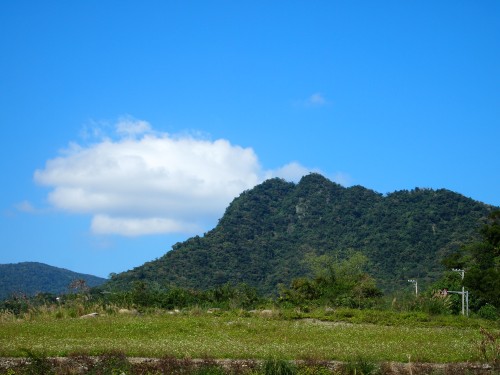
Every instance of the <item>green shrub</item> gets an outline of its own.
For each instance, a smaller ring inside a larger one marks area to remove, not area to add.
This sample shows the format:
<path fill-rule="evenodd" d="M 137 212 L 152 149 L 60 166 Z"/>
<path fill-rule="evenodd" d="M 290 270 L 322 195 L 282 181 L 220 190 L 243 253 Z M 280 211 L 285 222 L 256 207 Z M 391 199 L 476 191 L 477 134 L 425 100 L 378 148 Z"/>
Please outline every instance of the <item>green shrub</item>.
<path fill-rule="evenodd" d="M 23 352 L 25 352 L 28 359 L 28 364 L 24 369 L 23 374 L 30 375 L 49 375 L 55 373 L 53 369 L 52 363 L 50 361 L 45 355 L 41 354 L 37 354 L 27 349 L 23 349 Z"/>
<path fill-rule="evenodd" d="M 9 311 L 15 315 L 18 316 L 26 313 L 30 310 L 32 306 L 31 302 L 27 296 L 22 294 L 13 294 L 11 297 L 5 300 L 0 303 L 0 308 L 3 310 Z"/>
<path fill-rule="evenodd" d="M 491 320 L 497 320 L 498 318 L 498 314 L 497 310 L 494 306 L 490 304 L 486 304 L 479 309 L 477 313 L 480 318 Z"/>
<path fill-rule="evenodd" d="M 352 360 L 347 361 L 344 367 L 344 372 L 349 375 L 366 375 L 375 374 L 377 370 L 376 364 L 361 356 L 359 356 Z"/>
<path fill-rule="evenodd" d="M 297 369 L 295 365 L 288 361 L 281 359 L 276 358 L 272 358 L 266 360 L 263 364 L 263 368 L 262 368 L 264 375 L 294 375 L 297 373 Z"/>
<path fill-rule="evenodd" d="M 111 351 L 100 356 L 98 362 L 86 373 L 93 375 L 116 375 L 124 373 L 126 374 L 129 373 L 132 367 L 128 360 L 126 356 L 123 352 Z"/>
<path fill-rule="evenodd" d="M 328 368 L 323 366 L 317 365 L 303 365 L 305 366 L 300 366 L 297 372 L 297 375 L 331 375 L 332 373 Z"/>

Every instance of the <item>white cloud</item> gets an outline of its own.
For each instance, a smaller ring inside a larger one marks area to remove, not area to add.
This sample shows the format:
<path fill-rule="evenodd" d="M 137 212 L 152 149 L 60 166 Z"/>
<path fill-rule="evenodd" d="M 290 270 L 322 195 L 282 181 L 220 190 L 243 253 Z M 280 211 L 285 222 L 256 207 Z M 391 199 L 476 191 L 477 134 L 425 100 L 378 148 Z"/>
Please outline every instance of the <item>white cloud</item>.
<path fill-rule="evenodd" d="M 300 106 L 311 107 L 321 107 L 325 106 L 329 104 L 329 102 L 325 97 L 324 95 L 318 92 L 316 92 L 310 96 L 306 99 L 299 102 Z"/>
<path fill-rule="evenodd" d="M 222 139 L 214 141 L 194 138 L 190 136 L 172 137 L 167 134 L 154 134 L 147 122 L 128 120 L 117 123 L 116 131 L 121 137 L 115 141 L 105 137 L 100 142 L 86 146 L 72 144 L 56 158 L 47 161 L 45 168 L 35 171 L 34 178 L 38 184 L 51 187 L 48 200 L 54 207 L 67 212 L 89 214 L 93 216 L 92 229 L 95 233 L 113 233 L 133 235 L 174 232 L 192 232 L 196 226 L 203 227 L 205 222 L 217 219 L 233 198 L 262 181 L 262 173 L 257 157 L 252 149 L 233 145 Z M 130 134 L 136 136 L 142 133 L 141 138 L 130 138 Z"/>
<path fill-rule="evenodd" d="M 330 101 L 321 93 L 317 92 L 304 99 L 296 100 L 294 103 L 295 106 L 303 108 L 313 108 L 329 106 L 330 105 Z"/>
<path fill-rule="evenodd" d="M 343 172 L 337 172 L 332 178 L 332 180 L 343 186 L 347 186 L 345 187 L 352 185 L 352 178 L 350 175 Z"/>
<path fill-rule="evenodd" d="M 197 233 L 202 229 L 194 224 L 180 222 L 173 219 L 157 217 L 147 218 L 135 218 L 113 217 L 106 215 L 97 215 L 93 217 L 91 225 L 92 232 L 98 234 L 116 234 L 126 236 L 134 236 L 152 234 L 158 234 L 172 232 Z"/>
<path fill-rule="evenodd" d="M 328 102 L 327 101 L 324 96 L 320 93 L 313 93 L 307 100 L 307 104 L 311 106 L 322 106 L 326 104 Z"/>
<path fill-rule="evenodd" d="M 29 213 L 33 213 L 37 212 L 37 210 L 29 201 L 25 200 L 15 205 L 15 208 L 19 211 Z"/>
<path fill-rule="evenodd" d="M 92 215 L 91 229 L 94 234 L 111 234 L 134 236 L 163 233 L 200 233 L 219 219 L 230 202 L 244 190 L 252 188 L 266 178 L 279 177 L 296 182 L 304 175 L 319 170 L 310 170 L 295 161 L 273 171 L 263 171 L 253 149 L 240 147 L 222 139 L 213 141 L 191 135 L 171 135 L 154 131 L 147 122 L 126 118 L 119 121 L 115 127 L 117 138 L 108 137 L 101 131 L 93 131 L 100 136 L 95 144 L 83 145 L 72 143 L 55 158 L 47 161 L 44 168 L 34 172 L 34 179 L 38 184 L 49 187 L 48 202 L 57 209 L 67 212 Z M 18 204 L 18 210 L 29 211 L 34 209 L 28 201 Z"/>
<path fill-rule="evenodd" d="M 279 177 L 289 181 L 298 182 L 303 176 L 308 174 L 312 172 L 316 172 L 320 173 L 319 169 L 310 169 L 303 166 L 297 162 L 292 162 L 287 164 L 280 168 L 268 172 L 266 178 L 275 177 Z"/>
<path fill-rule="evenodd" d="M 126 136 L 130 136 L 134 137 L 143 134 L 151 132 L 151 127 L 149 123 L 145 121 L 140 120 L 136 120 L 130 117 L 125 117 L 120 119 L 116 126 L 116 132 L 120 135 Z"/>
<path fill-rule="evenodd" d="M 347 174 L 342 172 L 338 172 L 331 176 L 326 174 L 318 168 L 308 168 L 295 161 L 283 166 L 277 169 L 266 172 L 266 178 L 277 177 L 282 178 L 288 181 L 299 182 L 302 177 L 310 173 L 318 173 L 324 175 L 328 177 L 333 181 L 343 186 L 349 186 L 352 184 L 352 180 L 351 176 Z"/>

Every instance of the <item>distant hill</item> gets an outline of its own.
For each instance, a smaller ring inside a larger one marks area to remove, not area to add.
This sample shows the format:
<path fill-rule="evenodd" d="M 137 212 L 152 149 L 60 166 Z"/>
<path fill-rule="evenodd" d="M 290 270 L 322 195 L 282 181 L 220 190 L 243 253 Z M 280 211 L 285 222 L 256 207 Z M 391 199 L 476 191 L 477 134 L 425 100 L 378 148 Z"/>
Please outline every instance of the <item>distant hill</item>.
<path fill-rule="evenodd" d="M 463 244 L 478 239 L 478 230 L 493 207 L 448 190 L 415 189 L 383 195 L 360 186 L 345 188 L 318 174 L 311 174 L 302 178 L 298 185 L 279 179 L 270 179 L 250 190 L 244 192 L 231 203 L 215 228 L 202 237 L 196 236 L 176 245 L 162 257 L 126 272 L 114 276 L 104 287 L 122 289 L 130 288 L 133 282 L 140 280 L 160 286 L 174 286 L 206 289 L 226 283 L 246 283 L 265 293 L 276 293 L 278 283 L 288 284 L 294 278 L 308 274 L 309 270 L 304 260 L 306 254 L 313 255 L 331 254 L 341 260 L 351 250 L 363 252 L 371 261 L 371 274 L 377 278 L 380 287 L 387 291 L 408 286 L 408 278 L 417 278 L 422 286 L 436 279 L 442 271 L 441 260 Z"/>
<path fill-rule="evenodd" d="M 22 293 L 28 295 L 34 295 L 40 292 L 46 292 L 56 294 L 69 292 L 68 286 L 71 282 L 77 279 L 83 279 L 89 287 L 99 286 L 104 283 L 106 279 L 90 275 L 82 274 L 40 263 L 34 262 L 23 262 L 15 264 L 0 264 L 0 300 L 8 297 L 14 293 Z"/>

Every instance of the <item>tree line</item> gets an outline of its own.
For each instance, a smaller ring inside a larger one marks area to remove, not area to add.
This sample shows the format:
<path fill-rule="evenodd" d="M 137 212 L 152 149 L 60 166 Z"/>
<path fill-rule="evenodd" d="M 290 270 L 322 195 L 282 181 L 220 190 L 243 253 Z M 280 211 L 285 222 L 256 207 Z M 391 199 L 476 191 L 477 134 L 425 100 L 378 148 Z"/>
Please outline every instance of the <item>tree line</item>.
<path fill-rule="evenodd" d="M 89 288 L 83 279 L 74 280 L 69 286 L 68 293 L 59 296 L 49 293 L 40 293 L 33 297 L 22 295 L 13 295 L 0 303 L 0 310 L 9 311 L 15 314 L 21 314 L 36 306 L 47 305 L 69 305 L 74 303 L 112 305 L 127 308 L 143 309 L 154 308 L 172 310 L 196 306 L 226 309 L 253 309 L 271 303 L 278 306 L 299 308 L 305 311 L 318 306 L 341 307 L 364 309 L 379 309 L 390 308 L 398 310 L 413 310 L 422 311 L 432 314 L 458 314 L 461 310 L 461 298 L 457 295 L 446 295 L 441 292 L 446 289 L 459 291 L 462 286 L 470 292 L 471 301 L 470 310 L 482 317 L 493 319 L 499 317 L 500 303 L 500 211 L 495 211 L 489 216 L 488 221 L 480 230 L 481 239 L 461 248 L 446 258 L 443 262 L 447 269 L 438 280 L 418 295 L 414 295 L 410 287 L 401 292 L 384 295 L 371 273 L 371 261 L 362 253 L 350 250 L 343 259 L 336 259 L 331 255 L 325 254 L 317 256 L 310 254 L 304 258 L 304 266 L 311 276 L 294 278 L 289 284 L 279 284 L 278 294 L 272 297 L 264 296 L 255 288 L 243 283 L 237 284 L 226 283 L 211 289 L 203 290 L 173 287 L 163 287 L 157 283 L 149 283 L 143 280 L 133 282 L 128 290 L 107 290 L 100 287 Z M 453 267 L 465 270 L 463 281 L 457 272 L 452 272 Z"/>

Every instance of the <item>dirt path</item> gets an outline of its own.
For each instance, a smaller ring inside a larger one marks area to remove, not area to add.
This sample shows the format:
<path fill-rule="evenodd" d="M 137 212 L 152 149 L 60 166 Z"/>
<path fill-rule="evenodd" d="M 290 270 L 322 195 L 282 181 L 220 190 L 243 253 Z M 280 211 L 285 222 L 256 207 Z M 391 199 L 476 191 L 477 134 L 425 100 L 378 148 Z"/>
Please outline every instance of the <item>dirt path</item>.
<path fill-rule="evenodd" d="M 10 369 L 15 370 L 35 367 L 43 374 L 43 369 L 52 368 L 58 373 L 84 374 L 92 368 L 127 369 L 133 373 L 141 374 L 156 371 L 160 373 L 184 373 L 201 367 L 216 366 L 224 368 L 233 374 L 245 374 L 259 368 L 263 362 L 261 360 L 207 359 L 148 358 L 126 357 L 121 354 L 111 354 L 98 357 L 86 356 L 55 357 L 49 358 L 0 358 L 0 372 L 4 373 Z M 446 364 L 385 362 L 378 365 L 381 374 L 402 375 L 410 374 L 414 375 L 434 373 L 443 374 L 467 374 L 490 375 L 498 374 L 499 369 L 493 369 L 490 365 L 478 363 L 452 363 Z M 292 361 L 298 366 L 320 367 L 327 368 L 333 371 L 341 371 L 346 364 L 338 361 Z"/>

